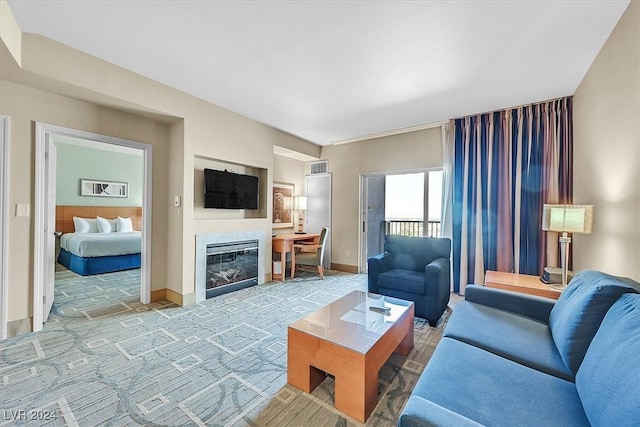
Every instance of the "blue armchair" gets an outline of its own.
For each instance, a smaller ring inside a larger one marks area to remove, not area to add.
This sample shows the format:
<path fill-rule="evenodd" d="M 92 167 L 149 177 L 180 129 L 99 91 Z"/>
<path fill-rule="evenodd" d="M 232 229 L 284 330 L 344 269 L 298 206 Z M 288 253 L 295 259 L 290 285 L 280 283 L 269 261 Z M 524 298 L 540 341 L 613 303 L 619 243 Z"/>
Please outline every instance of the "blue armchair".
<path fill-rule="evenodd" d="M 431 326 L 435 326 L 446 308 L 450 298 L 450 263 L 451 241 L 447 238 L 408 237 L 404 236 L 387 235 L 385 238 L 384 253 L 368 259 L 368 288 L 369 292 L 380 294 L 413 301 L 415 305 L 415 316 L 426 319 Z"/>

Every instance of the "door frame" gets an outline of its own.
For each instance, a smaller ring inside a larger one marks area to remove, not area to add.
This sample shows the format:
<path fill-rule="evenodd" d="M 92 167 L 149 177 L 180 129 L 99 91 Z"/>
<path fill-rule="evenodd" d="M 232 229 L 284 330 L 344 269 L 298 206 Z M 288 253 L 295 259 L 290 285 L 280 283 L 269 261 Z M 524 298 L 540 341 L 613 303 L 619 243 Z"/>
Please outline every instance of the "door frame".
<path fill-rule="evenodd" d="M 34 228 L 34 260 L 33 311 L 33 332 L 41 330 L 44 322 L 42 308 L 44 289 L 44 271 L 46 259 L 45 246 L 45 222 L 47 213 L 45 203 L 45 198 L 48 184 L 45 173 L 46 155 L 45 141 L 53 135 L 67 136 L 138 149 L 142 150 L 144 162 L 143 171 L 142 232 L 140 302 L 144 304 L 150 303 L 151 295 L 150 271 L 151 261 L 151 240 L 152 232 L 151 228 L 152 184 L 152 169 L 153 149 L 152 145 L 90 132 L 39 122 L 35 123 L 35 153 Z"/>
<path fill-rule="evenodd" d="M 0 176 L 0 278 L 0 339 L 7 339 L 8 329 L 8 241 L 9 195 L 9 149 L 10 127 L 10 118 L 4 115 L 0 115 L 0 168 L 2 176 Z"/>

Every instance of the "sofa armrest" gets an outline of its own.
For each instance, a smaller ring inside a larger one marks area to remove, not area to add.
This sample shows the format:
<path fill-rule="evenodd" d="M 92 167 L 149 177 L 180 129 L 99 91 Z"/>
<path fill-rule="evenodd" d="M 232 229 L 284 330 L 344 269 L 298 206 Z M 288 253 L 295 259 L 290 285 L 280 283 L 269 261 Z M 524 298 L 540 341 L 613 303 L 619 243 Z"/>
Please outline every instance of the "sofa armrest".
<path fill-rule="evenodd" d="M 392 266 L 393 255 L 389 253 L 385 252 L 385 253 L 377 255 L 368 259 L 367 263 L 368 265 L 368 288 L 369 292 L 377 292 L 378 288 L 378 275 L 386 271 L 391 270 Z"/>
<path fill-rule="evenodd" d="M 468 285 L 465 290 L 465 300 L 507 311 L 517 314 L 529 317 L 542 322 L 548 323 L 550 313 L 555 304 L 556 300 L 553 299 L 487 287 L 479 285 Z"/>
<path fill-rule="evenodd" d="M 466 427 L 476 427 L 482 425 L 472 420 L 428 400 L 416 395 L 412 395 L 409 399 L 399 418 L 398 423 L 398 427 L 422 427 L 443 426 Z"/>

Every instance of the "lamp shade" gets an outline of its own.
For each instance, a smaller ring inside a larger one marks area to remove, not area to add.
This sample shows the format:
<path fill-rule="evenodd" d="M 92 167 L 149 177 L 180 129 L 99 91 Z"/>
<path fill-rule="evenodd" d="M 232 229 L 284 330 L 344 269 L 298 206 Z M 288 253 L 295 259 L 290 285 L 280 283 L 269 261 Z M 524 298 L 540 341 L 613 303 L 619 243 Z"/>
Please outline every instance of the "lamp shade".
<path fill-rule="evenodd" d="M 297 210 L 306 210 L 307 208 L 307 197 L 305 196 L 296 196 L 294 199 L 294 209 Z"/>
<path fill-rule="evenodd" d="M 577 205 L 555 204 L 545 204 L 543 207 L 542 230 L 549 231 L 575 233 L 582 233 L 586 234 L 591 233 L 593 218 L 593 205 Z"/>

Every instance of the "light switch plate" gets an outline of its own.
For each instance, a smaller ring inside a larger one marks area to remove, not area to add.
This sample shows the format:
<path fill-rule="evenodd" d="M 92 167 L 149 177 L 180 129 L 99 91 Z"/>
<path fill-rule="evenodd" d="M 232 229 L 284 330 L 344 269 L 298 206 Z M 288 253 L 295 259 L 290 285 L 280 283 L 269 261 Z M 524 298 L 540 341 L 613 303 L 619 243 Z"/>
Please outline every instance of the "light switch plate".
<path fill-rule="evenodd" d="M 16 208 L 15 215 L 17 217 L 29 217 L 30 215 L 30 205 L 28 204 L 16 204 Z"/>

